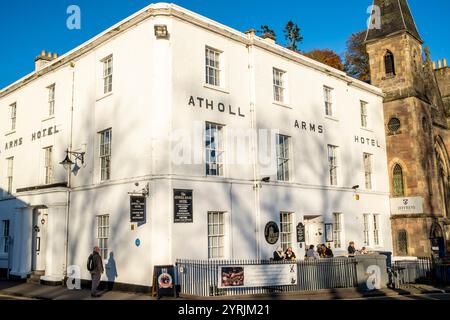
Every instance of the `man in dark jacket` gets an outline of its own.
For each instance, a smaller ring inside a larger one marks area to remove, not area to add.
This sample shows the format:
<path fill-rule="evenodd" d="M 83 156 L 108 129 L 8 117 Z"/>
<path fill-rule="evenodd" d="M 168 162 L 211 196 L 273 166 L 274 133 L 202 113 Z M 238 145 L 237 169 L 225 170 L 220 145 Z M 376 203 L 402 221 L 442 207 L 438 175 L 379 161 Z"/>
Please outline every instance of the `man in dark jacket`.
<path fill-rule="evenodd" d="M 100 249 L 97 245 L 92 253 L 93 265 L 93 270 L 89 272 L 91 272 L 92 281 L 91 294 L 92 297 L 97 297 L 101 296 L 97 293 L 97 289 L 100 283 L 101 276 L 104 271 L 102 258 L 99 253 L 100 253 Z"/>

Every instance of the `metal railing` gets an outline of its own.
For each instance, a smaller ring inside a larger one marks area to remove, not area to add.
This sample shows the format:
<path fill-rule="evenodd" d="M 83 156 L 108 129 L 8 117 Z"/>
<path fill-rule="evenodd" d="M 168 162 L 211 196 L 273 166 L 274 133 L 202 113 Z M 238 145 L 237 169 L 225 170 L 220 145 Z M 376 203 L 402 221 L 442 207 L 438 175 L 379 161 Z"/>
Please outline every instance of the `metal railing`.
<path fill-rule="evenodd" d="M 450 285 L 450 264 L 448 263 L 436 263 L 434 267 L 434 275 L 436 283 L 440 285 L 445 286 Z"/>
<path fill-rule="evenodd" d="M 433 280 L 433 261 L 429 258 L 419 258 L 416 260 L 406 260 L 396 261 L 392 263 L 392 267 L 389 271 L 391 285 L 397 288 L 402 285 L 411 284 L 421 283 L 427 281 Z"/>
<path fill-rule="evenodd" d="M 356 262 L 355 258 L 339 257 L 335 258 L 317 260 L 289 262 L 274 262 L 266 260 L 177 260 L 176 264 L 178 276 L 178 280 L 182 294 L 198 296 L 221 296 L 263 294 L 281 292 L 293 292 L 312 291 L 324 289 L 347 288 L 357 287 L 358 282 L 357 279 Z M 247 287 L 219 288 L 218 278 L 219 266 L 237 266 L 256 265 L 279 264 L 292 264 L 297 263 L 297 283 L 293 285 L 277 286 Z"/>

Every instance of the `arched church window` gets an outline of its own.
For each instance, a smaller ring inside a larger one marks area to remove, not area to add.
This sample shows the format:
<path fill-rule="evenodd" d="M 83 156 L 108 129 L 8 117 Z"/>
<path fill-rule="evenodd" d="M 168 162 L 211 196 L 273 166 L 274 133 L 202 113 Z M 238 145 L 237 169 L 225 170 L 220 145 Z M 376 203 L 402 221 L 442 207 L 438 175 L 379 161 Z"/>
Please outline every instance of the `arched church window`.
<path fill-rule="evenodd" d="M 395 67 L 394 56 L 391 51 L 387 51 L 384 58 L 385 68 L 386 76 L 395 76 Z"/>
<path fill-rule="evenodd" d="M 393 195 L 397 197 L 405 196 L 404 195 L 403 170 L 401 166 L 398 164 L 396 164 L 393 169 Z"/>
<path fill-rule="evenodd" d="M 408 235 L 406 230 L 402 229 L 397 232 L 397 254 L 406 256 L 408 253 Z"/>

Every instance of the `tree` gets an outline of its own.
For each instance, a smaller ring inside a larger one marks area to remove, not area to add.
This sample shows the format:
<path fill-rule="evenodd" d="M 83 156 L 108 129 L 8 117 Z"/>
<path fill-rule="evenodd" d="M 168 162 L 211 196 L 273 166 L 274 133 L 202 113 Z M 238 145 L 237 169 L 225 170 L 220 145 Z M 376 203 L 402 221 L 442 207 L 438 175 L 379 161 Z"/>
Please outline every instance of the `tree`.
<path fill-rule="evenodd" d="M 263 37 L 266 36 L 268 36 L 275 40 L 276 39 L 276 35 L 274 30 L 268 27 L 270 26 L 266 25 L 262 25 L 261 28 L 262 29 L 258 31 Z"/>
<path fill-rule="evenodd" d="M 345 54 L 345 71 L 351 76 L 363 81 L 370 81 L 370 72 L 369 57 L 366 51 L 364 40 L 365 42 L 366 31 L 361 31 L 351 35 L 347 42 L 347 51 Z"/>
<path fill-rule="evenodd" d="M 293 51 L 298 51 L 298 48 L 297 43 L 301 43 L 303 40 L 303 36 L 301 35 L 301 31 L 300 27 L 291 20 L 286 24 L 286 25 L 283 31 L 285 34 L 285 38 L 288 42 L 286 48 L 287 48 Z"/>
<path fill-rule="evenodd" d="M 309 52 L 303 54 L 310 58 L 325 64 L 342 71 L 344 70 L 344 66 L 342 62 L 341 58 L 337 53 L 332 50 L 328 49 L 315 49 Z"/>

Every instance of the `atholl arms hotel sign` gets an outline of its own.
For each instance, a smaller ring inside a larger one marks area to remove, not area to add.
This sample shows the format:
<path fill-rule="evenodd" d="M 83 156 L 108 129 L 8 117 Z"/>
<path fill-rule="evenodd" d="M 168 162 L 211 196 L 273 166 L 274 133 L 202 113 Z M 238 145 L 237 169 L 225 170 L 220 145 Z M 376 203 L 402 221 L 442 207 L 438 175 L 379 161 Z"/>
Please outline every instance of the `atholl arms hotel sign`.
<path fill-rule="evenodd" d="M 51 126 L 53 127 L 46 128 L 39 131 L 33 132 L 30 136 L 32 142 L 48 136 L 51 136 L 59 133 L 60 132 L 57 128 L 57 126 Z M 4 150 L 7 150 L 15 148 L 22 145 L 24 141 L 22 136 L 19 138 L 9 141 L 8 140 L 5 144 Z"/>

